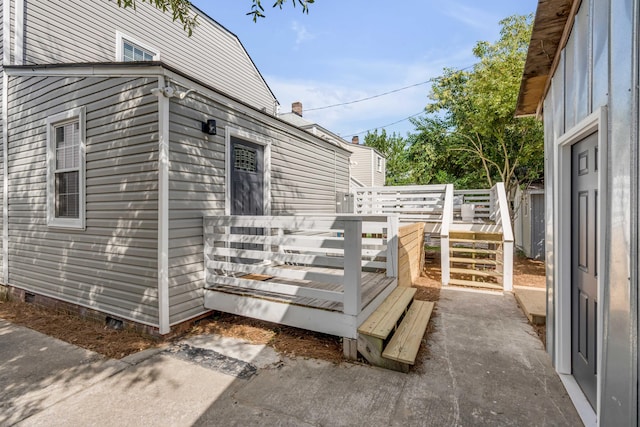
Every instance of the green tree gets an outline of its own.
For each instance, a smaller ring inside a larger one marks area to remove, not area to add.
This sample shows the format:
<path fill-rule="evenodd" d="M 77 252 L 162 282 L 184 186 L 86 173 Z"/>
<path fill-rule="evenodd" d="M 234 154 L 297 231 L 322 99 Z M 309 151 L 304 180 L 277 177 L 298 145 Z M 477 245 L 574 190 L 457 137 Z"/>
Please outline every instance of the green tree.
<path fill-rule="evenodd" d="M 365 136 L 364 145 L 374 148 L 380 153 L 386 157 L 386 168 L 385 185 L 401 185 L 410 183 L 409 167 L 407 159 L 406 141 L 400 136 L 394 133 L 389 137 L 384 129 L 379 134 L 377 129 L 373 132 L 368 132 Z"/>
<path fill-rule="evenodd" d="M 148 3 L 165 12 L 170 11 L 172 15 L 173 21 L 178 21 L 183 24 L 184 29 L 190 37 L 193 31 L 198 24 L 198 16 L 194 14 L 190 8 L 191 4 L 189 0 L 117 0 L 118 6 L 125 8 L 131 8 L 135 9 L 137 2 Z M 264 18 L 265 15 L 261 0 L 252 0 L 251 9 L 246 15 L 252 16 L 254 23 L 259 18 Z M 302 7 L 303 13 L 308 13 L 309 5 L 314 3 L 315 0 L 290 0 L 294 7 L 298 4 Z M 276 0 L 272 7 L 278 7 L 281 9 L 288 0 Z"/>
<path fill-rule="evenodd" d="M 410 138 L 411 148 L 416 153 L 427 153 L 431 150 L 446 150 L 448 155 L 440 153 L 433 164 L 442 168 L 442 158 L 461 157 L 444 165 L 447 172 L 462 173 L 469 184 L 476 183 L 480 172 L 489 188 L 497 181 L 503 181 L 508 192 L 512 197 L 517 186 L 526 181 L 541 178 L 543 173 L 543 139 L 542 124 L 534 118 L 518 119 L 514 117 L 517 96 L 531 33 L 532 17 L 515 15 L 502 20 L 499 40 L 495 43 L 479 42 L 472 51 L 479 60 L 470 71 L 445 69 L 444 74 L 434 82 L 430 96 L 433 103 L 426 107 L 428 118 L 419 120 L 416 135 Z M 435 129 L 443 132 L 439 142 L 428 138 Z M 467 172 L 459 171 L 461 161 Z"/>

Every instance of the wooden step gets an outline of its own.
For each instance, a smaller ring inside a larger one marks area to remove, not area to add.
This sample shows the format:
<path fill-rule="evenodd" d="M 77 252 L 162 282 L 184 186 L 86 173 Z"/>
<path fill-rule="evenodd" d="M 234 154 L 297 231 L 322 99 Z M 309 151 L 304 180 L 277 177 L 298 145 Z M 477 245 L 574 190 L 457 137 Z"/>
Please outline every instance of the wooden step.
<path fill-rule="evenodd" d="M 458 257 L 450 257 L 450 262 L 453 263 L 477 264 L 489 265 L 493 265 L 494 266 L 498 265 L 498 261 L 490 259 L 484 258 L 478 258 Z"/>
<path fill-rule="evenodd" d="M 457 247 L 453 246 L 451 247 L 450 248 L 450 252 L 457 252 L 466 253 L 479 254 L 494 255 L 500 252 L 498 250 L 484 249 L 480 249 L 464 247 Z"/>
<path fill-rule="evenodd" d="M 423 337 L 425 332 L 434 307 L 434 303 L 429 301 L 414 301 L 411 305 L 406 315 L 383 352 L 382 357 L 409 365 L 415 364 L 415 360 Z"/>
<path fill-rule="evenodd" d="M 502 233 L 488 232 L 464 231 L 450 231 L 449 236 L 451 240 L 458 240 L 460 239 L 468 241 L 498 242 L 502 242 L 503 238 Z"/>
<path fill-rule="evenodd" d="M 449 285 L 455 285 L 473 287 L 479 288 L 483 288 L 499 290 L 503 290 L 503 286 L 498 284 L 483 282 L 469 281 L 471 280 L 453 279 L 453 278 L 449 280 Z"/>
<path fill-rule="evenodd" d="M 399 319 L 405 312 L 412 300 L 417 290 L 416 288 L 403 287 L 399 287 L 395 289 L 358 329 L 358 333 L 367 335 L 384 340 L 388 337 L 390 333 L 396 326 Z"/>
<path fill-rule="evenodd" d="M 459 268 L 451 268 L 450 271 L 453 274 L 461 274 L 477 276 L 486 277 L 498 277 L 503 275 L 501 273 L 494 270 L 478 270 Z"/>

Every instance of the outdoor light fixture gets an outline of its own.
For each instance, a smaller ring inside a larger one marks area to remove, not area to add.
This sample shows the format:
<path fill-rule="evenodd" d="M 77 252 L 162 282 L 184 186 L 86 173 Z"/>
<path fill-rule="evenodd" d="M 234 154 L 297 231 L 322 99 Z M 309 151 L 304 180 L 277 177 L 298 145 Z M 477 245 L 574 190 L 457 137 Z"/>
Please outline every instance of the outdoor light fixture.
<path fill-rule="evenodd" d="M 207 134 L 212 135 L 216 135 L 217 133 L 216 124 L 216 120 L 214 119 L 209 119 L 207 120 L 202 122 L 202 131 Z"/>

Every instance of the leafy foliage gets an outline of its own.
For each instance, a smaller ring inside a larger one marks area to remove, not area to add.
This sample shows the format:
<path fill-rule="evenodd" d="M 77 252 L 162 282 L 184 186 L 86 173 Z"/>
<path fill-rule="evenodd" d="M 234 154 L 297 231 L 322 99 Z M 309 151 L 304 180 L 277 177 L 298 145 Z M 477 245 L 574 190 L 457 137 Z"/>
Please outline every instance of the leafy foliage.
<path fill-rule="evenodd" d="M 482 180 L 490 187 L 497 181 L 504 181 L 508 194 L 513 194 L 517 185 L 528 180 L 540 179 L 543 175 L 543 139 L 542 124 L 534 118 L 515 119 L 514 113 L 531 31 L 532 16 L 514 16 L 501 20 L 500 39 L 496 43 L 478 42 L 472 52 L 479 60 L 470 71 L 446 69 L 433 85 L 430 97 L 433 103 L 426 107 L 428 116 L 414 121 L 417 133 L 410 135 L 410 158 L 415 165 L 412 176 L 418 183 L 436 183 L 446 179 L 463 187 L 478 186 Z"/>
<path fill-rule="evenodd" d="M 407 159 L 406 141 L 400 136 L 394 133 L 390 136 L 387 135 L 386 130 L 382 129 L 380 135 L 376 129 L 373 133 L 369 131 L 365 136 L 365 145 L 374 148 L 386 157 L 386 168 L 385 185 L 401 185 L 410 183 L 409 166 Z"/>
<path fill-rule="evenodd" d="M 165 12 L 171 11 L 173 21 L 179 21 L 190 37 L 199 23 L 197 15 L 192 14 L 191 3 L 189 0 L 116 0 L 119 7 L 136 9 L 136 2 L 148 3 Z M 262 4 L 261 0 L 252 0 L 251 10 L 246 14 L 252 17 L 254 22 L 257 22 L 258 18 L 265 18 L 264 8 Z M 313 4 L 315 0 L 291 0 L 294 7 L 298 4 L 302 7 L 303 13 L 308 13 L 310 4 Z M 281 9 L 288 0 L 276 0 L 272 7 L 278 7 Z"/>
<path fill-rule="evenodd" d="M 246 14 L 252 16 L 253 21 L 256 22 L 258 18 L 265 18 L 264 9 L 261 3 L 261 0 L 252 0 L 251 11 Z M 292 0 L 293 5 L 295 8 L 298 3 L 302 8 L 303 13 L 308 13 L 309 4 L 313 4 L 315 0 Z M 272 7 L 278 7 L 282 10 L 283 5 L 288 0 L 276 0 Z"/>
<path fill-rule="evenodd" d="M 198 24 L 198 16 L 192 14 L 191 3 L 187 0 L 116 0 L 119 7 L 135 9 L 137 1 L 149 3 L 164 12 L 171 11 L 173 21 L 178 21 L 183 24 L 183 28 L 190 37 L 193 31 Z"/>

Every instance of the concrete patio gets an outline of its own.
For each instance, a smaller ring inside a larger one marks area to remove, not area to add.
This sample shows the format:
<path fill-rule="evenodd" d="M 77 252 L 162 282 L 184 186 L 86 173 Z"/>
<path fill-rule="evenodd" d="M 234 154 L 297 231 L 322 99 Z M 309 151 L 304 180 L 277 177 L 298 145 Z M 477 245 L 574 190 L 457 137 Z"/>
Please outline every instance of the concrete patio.
<path fill-rule="evenodd" d="M 103 425 L 133 426 L 248 425 L 435 425 L 555 425 L 580 426 L 581 421 L 550 363 L 550 359 L 511 294 L 501 295 L 442 289 L 422 365 L 408 374 L 399 373 L 357 364 L 345 363 L 337 366 L 325 361 L 282 358 L 271 349 L 220 337 L 204 336 L 185 341 L 168 348 L 144 352 L 121 360 L 105 360 L 100 356 L 35 332 L 0 320 L 0 425 L 46 426 Z"/>

